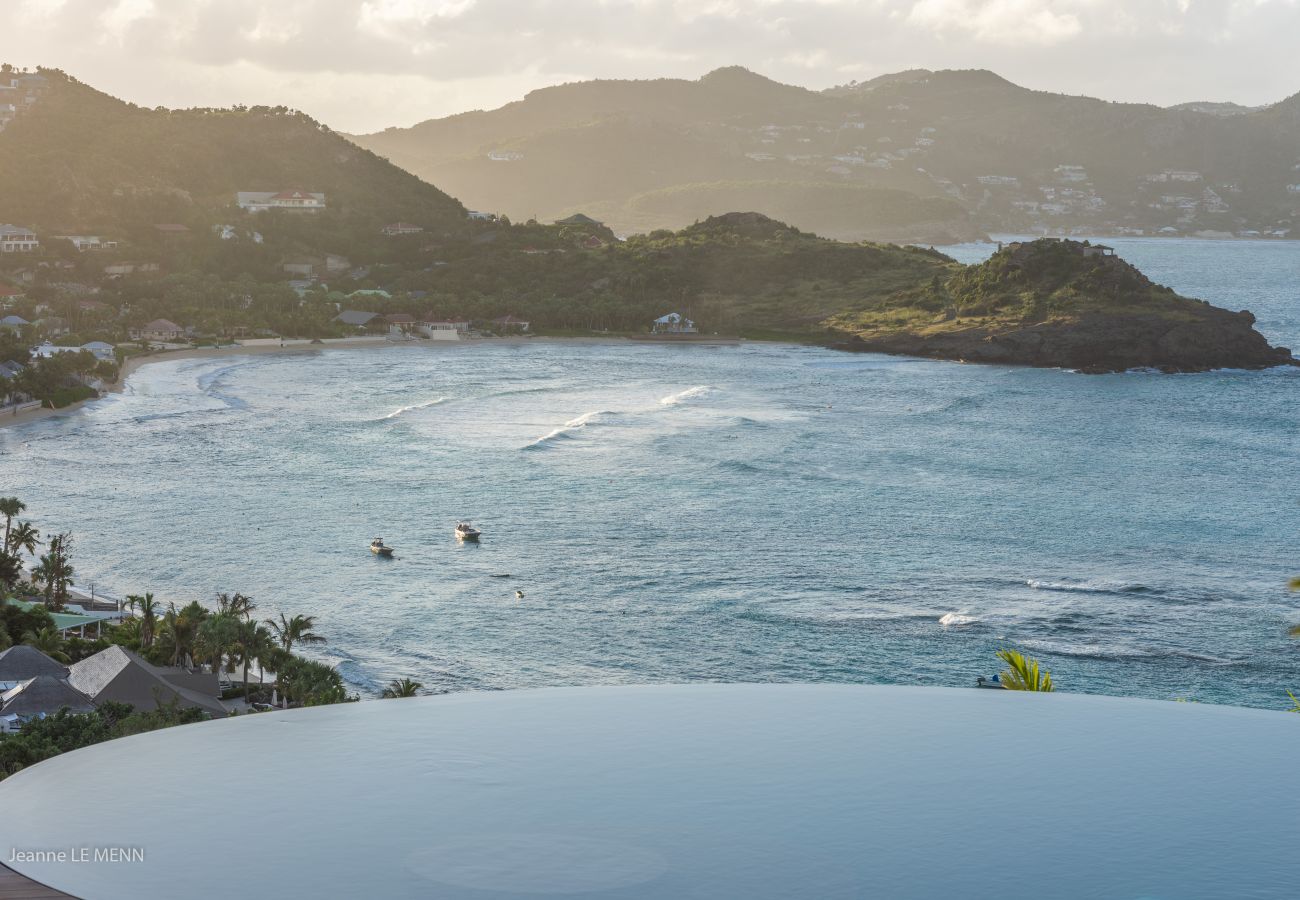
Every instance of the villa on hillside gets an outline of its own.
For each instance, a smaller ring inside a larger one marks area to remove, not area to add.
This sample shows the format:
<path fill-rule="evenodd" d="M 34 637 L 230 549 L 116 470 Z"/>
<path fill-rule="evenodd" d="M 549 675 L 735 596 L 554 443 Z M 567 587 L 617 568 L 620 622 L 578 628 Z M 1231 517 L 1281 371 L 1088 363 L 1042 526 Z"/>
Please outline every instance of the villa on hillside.
<path fill-rule="evenodd" d="M 167 239 L 180 239 L 190 236 L 190 230 L 187 225 L 176 223 L 160 223 L 153 226 L 154 230 L 163 237 Z"/>
<path fill-rule="evenodd" d="M 384 226 L 381 230 L 382 234 L 389 236 L 415 234 L 421 233 L 425 230 L 420 226 L 403 222 L 397 222 Z"/>
<path fill-rule="evenodd" d="M 165 319 L 156 319 L 138 329 L 133 329 L 131 333 L 133 339 L 166 342 L 184 340 L 187 335 L 187 330 L 180 325 Z"/>
<path fill-rule="evenodd" d="M 326 208 L 326 194 L 318 192 L 308 192 L 293 190 L 283 191 L 245 191 L 237 192 L 236 201 L 239 207 L 250 212 L 258 212 L 275 209 L 297 212 L 317 212 Z"/>
<path fill-rule="evenodd" d="M 2 283 L 0 283 L 0 304 L 4 304 L 17 301 L 26 296 L 26 292 L 19 288 Z"/>
<path fill-rule="evenodd" d="M 0 224 L 0 253 L 23 253 L 36 251 L 40 246 L 37 234 L 29 229 L 9 224 Z"/>
<path fill-rule="evenodd" d="M 472 220 L 491 221 L 495 221 L 496 215 L 492 213 L 474 210 L 467 210 L 467 217 Z"/>
<path fill-rule="evenodd" d="M 0 318 L 0 328 L 10 329 L 16 331 L 31 324 L 28 320 L 16 315 L 10 315 Z"/>
<path fill-rule="evenodd" d="M 56 239 L 68 241 L 74 245 L 78 252 L 117 249 L 117 241 L 108 240 L 96 235 L 55 235 Z"/>
<path fill-rule="evenodd" d="M 652 324 L 652 332 L 656 334 L 696 334 L 698 330 L 694 322 L 678 313 L 673 312 L 656 319 Z"/>

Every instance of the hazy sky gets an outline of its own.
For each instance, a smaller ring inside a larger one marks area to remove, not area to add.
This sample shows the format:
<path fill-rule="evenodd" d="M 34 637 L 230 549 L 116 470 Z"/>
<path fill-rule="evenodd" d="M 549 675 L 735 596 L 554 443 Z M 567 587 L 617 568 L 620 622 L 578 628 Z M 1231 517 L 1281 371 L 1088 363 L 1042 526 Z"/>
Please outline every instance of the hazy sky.
<path fill-rule="evenodd" d="M 142 105 L 282 104 L 297 107 L 340 130 L 365 131 L 508 102 L 539 86 L 588 78 L 696 77 L 718 66 L 739 64 L 784 82 L 819 88 L 909 68 L 988 68 L 1031 88 L 1168 104 L 1201 98 L 1263 104 L 1300 92 L 1300 0 L 264 0 L 8 0 L 0 14 L 0 62 L 59 67 L 94 86 Z"/>

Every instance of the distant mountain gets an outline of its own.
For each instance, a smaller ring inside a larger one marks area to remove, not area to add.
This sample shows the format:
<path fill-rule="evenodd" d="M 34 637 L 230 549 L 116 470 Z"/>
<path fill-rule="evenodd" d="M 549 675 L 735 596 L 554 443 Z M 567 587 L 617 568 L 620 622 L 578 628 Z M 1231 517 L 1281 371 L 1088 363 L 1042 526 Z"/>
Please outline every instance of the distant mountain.
<path fill-rule="evenodd" d="M 1281 234 L 1300 219 L 1300 123 L 1291 101 L 1260 109 L 1200 102 L 1167 109 L 1026 90 L 988 71 L 909 71 L 818 92 L 784 85 L 737 67 L 714 71 L 698 80 L 594 81 L 545 88 L 503 107 L 355 137 L 355 141 L 482 209 L 547 220 L 584 210 L 623 232 L 679 227 L 705 214 L 746 207 L 776 215 L 804 229 L 843 239 L 923 239 L 929 234 L 1002 230 L 1176 233 L 1252 231 Z"/>
<path fill-rule="evenodd" d="M 41 229 L 112 230 L 153 223 L 207 224 L 226 210 L 234 212 L 236 191 L 303 191 L 324 193 L 329 216 L 386 222 L 404 220 L 432 228 L 465 222 L 462 204 L 413 175 L 360 148 L 301 113 L 282 108 L 151 110 L 124 103 L 54 70 L 40 70 L 41 81 L 31 103 L 0 132 L 0 219 Z M 0 70 L 0 90 L 8 81 Z"/>

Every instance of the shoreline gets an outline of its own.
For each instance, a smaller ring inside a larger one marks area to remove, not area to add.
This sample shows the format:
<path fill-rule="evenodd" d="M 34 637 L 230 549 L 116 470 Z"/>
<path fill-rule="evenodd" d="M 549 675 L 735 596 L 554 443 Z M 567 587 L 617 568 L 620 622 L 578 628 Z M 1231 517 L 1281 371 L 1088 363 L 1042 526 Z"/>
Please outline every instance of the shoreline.
<path fill-rule="evenodd" d="M 272 340 L 244 343 L 233 343 L 227 346 L 168 350 L 127 358 L 122 364 L 117 379 L 104 389 L 103 395 L 123 393 L 129 377 L 146 366 L 157 363 L 179 360 L 279 354 L 292 355 L 331 349 L 381 349 L 413 345 L 445 347 L 510 344 L 520 345 L 533 343 L 604 344 L 631 343 L 628 337 L 620 335 L 598 336 L 508 336 L 445 341 L 422 339 L 391 341 L 385 336 L 326 339 L 321 343 L 314 343 L 309 339 Z M 0 430 L 41 420 L 72 414 L 103 396 L 79 401 L 58 409 L 39 408 L 14 415 L 0 417 Z"/>

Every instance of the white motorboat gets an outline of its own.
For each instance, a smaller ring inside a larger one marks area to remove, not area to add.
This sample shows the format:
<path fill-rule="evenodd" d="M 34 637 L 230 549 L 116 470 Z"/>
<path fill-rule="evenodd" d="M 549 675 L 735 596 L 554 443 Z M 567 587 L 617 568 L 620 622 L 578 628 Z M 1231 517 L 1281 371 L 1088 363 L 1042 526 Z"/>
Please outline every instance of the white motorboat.
<path fill-rule="evenodd" d="M 369 547 L 370 550 L 373 554 L 384 557 L 392 557 L 394 552 L 394 548 L 385 545 L 382 538 L 378 537 L 373 539 Z"/>
<path fill-rule="evenodd" d="M 482 532 L 467 522 L 461 522 L 456 525 L 455 532 L 456 536 L 459 540 L 466 541 L 478 541 L 481 536 Z"/>

